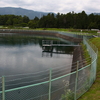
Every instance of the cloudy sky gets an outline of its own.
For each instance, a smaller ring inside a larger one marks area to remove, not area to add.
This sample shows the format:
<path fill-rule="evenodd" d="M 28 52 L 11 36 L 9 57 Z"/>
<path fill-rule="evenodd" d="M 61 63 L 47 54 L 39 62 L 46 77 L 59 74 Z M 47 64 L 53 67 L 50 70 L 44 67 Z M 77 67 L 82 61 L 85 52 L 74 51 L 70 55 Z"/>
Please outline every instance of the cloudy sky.
<path fill-rule="evenodd" d="M 58 13 L 58 12 L 62 13 L 66 13 L 71 12 L 73 11 L 77 13 L 77 12 L 86 11 L 86 13 L 93 13 L 95 12 L 100 13 L 100 0 L 0 0 L 0 7 L 19 7 L 32 10 L 36 11 L 49 12 L 53 12 Z"/>

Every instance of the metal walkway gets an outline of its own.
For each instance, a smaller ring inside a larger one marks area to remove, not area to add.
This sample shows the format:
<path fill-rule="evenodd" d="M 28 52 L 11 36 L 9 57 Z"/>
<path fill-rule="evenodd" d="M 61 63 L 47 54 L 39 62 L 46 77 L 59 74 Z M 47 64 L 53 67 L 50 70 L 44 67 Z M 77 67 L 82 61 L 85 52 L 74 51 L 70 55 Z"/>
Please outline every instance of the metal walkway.
<path fill-rule="evenodd" d="M 74 45 L 62 44 L 44 44 L 41 46 L 81 46 L 79 45 Z"/>
<path fill-rule="evenodd" d="M 53 40 L 42 40 L 42 46 L 44 47 L 57 46 L 79 46 L 81 45 L 69 44 L 63 44 L 59 42 L 61 41 L 59 41 L 55 44 Z"/>

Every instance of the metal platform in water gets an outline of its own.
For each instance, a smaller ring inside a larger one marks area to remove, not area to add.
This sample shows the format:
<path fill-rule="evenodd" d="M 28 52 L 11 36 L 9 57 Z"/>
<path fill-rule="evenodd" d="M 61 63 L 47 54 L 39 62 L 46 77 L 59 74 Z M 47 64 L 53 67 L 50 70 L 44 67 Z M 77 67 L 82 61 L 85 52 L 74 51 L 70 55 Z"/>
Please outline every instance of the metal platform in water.
<path fill-rule="evenodd" d="M 54 44 L 53 40 L 42 40 L 42 46 L 44 47 L 57 46 L 81 46 L 77 44 L 78 45 L 72 44 L 63 44 L 59 42 L 55 44 Z"/>
<path fill-rule="evenodd" d="M 75 45 L 71 44 L 73 45 L 65 44 L 44 44 L 41 46 L 81 46 L 79 45 Z"/>

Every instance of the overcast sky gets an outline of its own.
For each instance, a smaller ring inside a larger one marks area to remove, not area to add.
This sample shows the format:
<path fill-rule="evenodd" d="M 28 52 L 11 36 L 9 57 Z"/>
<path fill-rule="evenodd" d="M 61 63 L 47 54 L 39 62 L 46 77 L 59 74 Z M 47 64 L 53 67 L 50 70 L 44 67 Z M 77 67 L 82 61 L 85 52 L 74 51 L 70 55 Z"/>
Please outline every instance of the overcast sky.
<path fill-rule="evenodd" d="M 32 10 L 36 11 L 49 12 L 59 13 L 57 12 L 62 13 L 66 13 L 71 12 L 73 11 L 77 13 L 83 11 L 83 10 L 87 13 L 93 13 L 95 12 L 100 13 L 100 0 L 0 0 L 0 7 L 19 7 Z"/>

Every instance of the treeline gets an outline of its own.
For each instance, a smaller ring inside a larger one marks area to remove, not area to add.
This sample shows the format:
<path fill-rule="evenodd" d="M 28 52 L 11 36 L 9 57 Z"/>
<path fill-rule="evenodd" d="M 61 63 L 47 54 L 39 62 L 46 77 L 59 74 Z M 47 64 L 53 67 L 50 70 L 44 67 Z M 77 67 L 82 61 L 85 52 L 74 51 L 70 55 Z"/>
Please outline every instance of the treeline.
<path fill-rule="evenodd" d="M 20 27 L 20 26 L 24 27 L 28 25 L 28 23 L 30 20 L 27 16 L 23 16 L 22 18 L 22 16 L 10 15 L 0 15 L 0 25 L 7 26 L 13 26 Z"/>
<path fill-rule="evenodd" d="M 0 25 L 8 26 L 21 27 L 27 27 L 27 26 L 31 28 L 68 28 L 83 29 L 90 29 L 94 28 L 96 29 L 100 29 L 100 15 L 96 15 L 92 14 L 88 15 L 84 12 L 86 11 L 81 11 L 83 12 L 79 13 L 70 12 L 66 14 L 61 14 L 59 13 L 56 15 L 50 13 L 46 16 L 44 16 L 39 19 L 40 18 L 36 17 L 32 20 L 30 20 L 27 16 L 23 16 L 22 18 L 22 16 L 10 15 L 0 15 Z"/>

